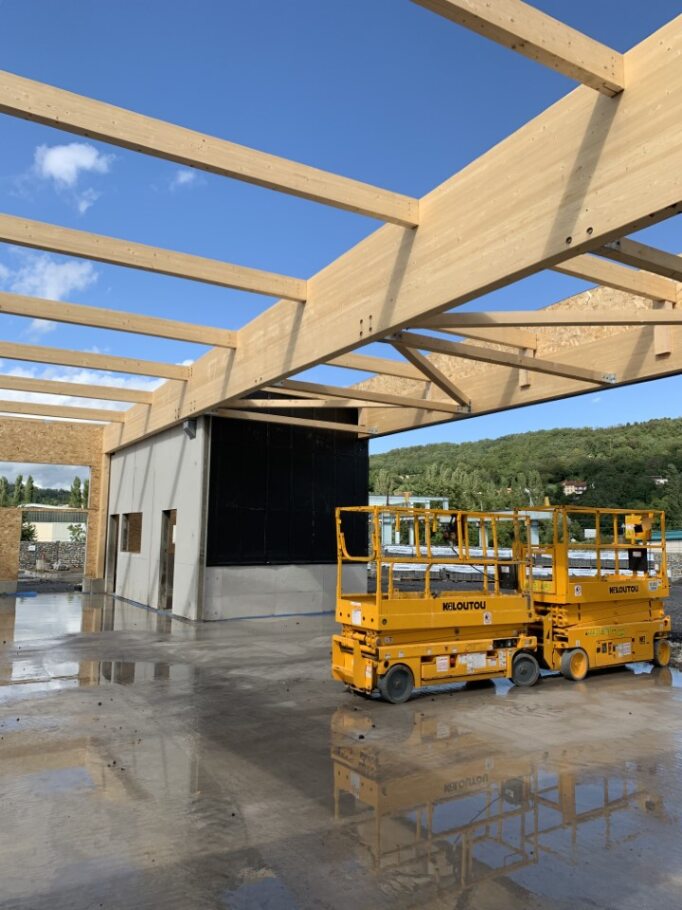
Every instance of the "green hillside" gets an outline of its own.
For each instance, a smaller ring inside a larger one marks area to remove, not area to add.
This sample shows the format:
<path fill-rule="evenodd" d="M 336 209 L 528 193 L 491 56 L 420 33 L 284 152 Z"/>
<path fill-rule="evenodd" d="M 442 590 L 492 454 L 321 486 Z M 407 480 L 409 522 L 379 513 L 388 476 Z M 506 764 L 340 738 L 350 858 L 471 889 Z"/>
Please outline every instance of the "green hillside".
<path fill-rule="evenodd" d="M 537 506 L 548 496 L 553 504 L 574 503 L 606 507 L 641 508 L 646 506 L 666 509 L 670 526 L 682 526 L 682 419 L 661 419 L 600 429 L 561 429 L 524 433 L 460 444 L 442 443 L 398 449 L 371 457 L 370 482 L 372 491 L 383 493 L 408 490 L 415 495 L 447 495 L 453 507 L 493 509 L 529 505 L 529 495 Z M 580 496 L 565 496 L 561 484 L 570 478 L 588 483 L 588 489 Z"/>

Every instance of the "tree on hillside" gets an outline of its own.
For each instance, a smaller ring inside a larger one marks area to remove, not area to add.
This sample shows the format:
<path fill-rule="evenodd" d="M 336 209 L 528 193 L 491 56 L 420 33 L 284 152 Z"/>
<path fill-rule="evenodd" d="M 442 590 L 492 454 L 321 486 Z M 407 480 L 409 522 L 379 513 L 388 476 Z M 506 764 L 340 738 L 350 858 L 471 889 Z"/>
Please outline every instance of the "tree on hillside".
<path fill-rule="evenodd" d="M 373 486 L 374 492 L 378 494 L 385 495 L 388 504 L 390 495 L 392 495 L 397 488 L 398 484 L 398 479 L 394 473 L 382 468 L 377 473 L 374 479 Z"/>
<path fill-rule="evenodd" d="M 665 510 L 667 526 L 671 528 L 682 528 L 682 476 L 674 464 L 670 464 L 667 468 L 667 483 L 665 487 L 665 492 L 660 502 L 660 507 Z"/>
<path fill-rule="evenodd" d="M 83 508 L 89 508 L 89 478 L 87 478 L 83 481 L 82 496 L 82 504 Z"/>
<path fill-rule="evenodd" d="M 9 485 L 6 477 L 2 476 L 0 479 L 0 507 L 8 507 L 10 499 L 9 494 Z"/>
<path fill-rule="evenodd" d="M 81 481 L 80 477 L 76 476 L 72 483 L 70 492 L 69 505 L 76 508 L 80 508 L 82 505 L 82 494 Z"/>
<path fill-rule="evenodd" d="M 32 503 L 36 500 L 34 498 L 35 496 L 34 481 L 30 474 L 27 479 L 23 501 L 26 503 Z"/>
<path fill-rule="evenodd" d="M 19 506 L 22 504 L 24 497 L 24 492 L 23 475 L 18 474 L 14 482 L 12 501 L 12 506 Z"/>

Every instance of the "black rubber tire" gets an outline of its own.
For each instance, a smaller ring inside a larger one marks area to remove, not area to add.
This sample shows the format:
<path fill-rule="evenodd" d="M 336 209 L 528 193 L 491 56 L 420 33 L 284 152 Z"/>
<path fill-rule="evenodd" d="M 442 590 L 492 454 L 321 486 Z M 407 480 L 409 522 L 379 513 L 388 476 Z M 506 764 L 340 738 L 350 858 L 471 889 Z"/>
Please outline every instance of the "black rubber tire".
<path fill-rule="evenodd" d="M 540 669 L 537 659 L 531 654 L 526 652 L 522 652 L 515 655 L 512 664 L 512 672 L 511 679 L 514 684 L 519 687 L 531 687 L 537 682 L 540 674 Z"/>
<path fill-rule="evenodd" d="M 406 702 L 411 696 L 414 686 L 414 678 L 411 670 L 407 666 L 400 664 L 394 664 L 378 682 L 378 688 L 383 699 L 393 704 L 398 704 Z"/>
<path fill-rule="evenodd" d="M 560 669 L 563 676 L 568 679 L 574 681 L 580 681 L 584 679 L 589 671 L 589 659 L 586 652 L 581 648 L 574 648 L 563 652 L 561 660 Z M 583 657 L 584 670 L 578 673 L 575 669 L 574 662 L 574 656 L 576 659 L 580 653 Z"/>
<path fill-rule="evenodd" d="M 653 662 L 655 666 L 663 668 L 669 665 L 671 657 L 671 647 L 668 639 L 659 638 L 654 643 L 654 651 Z"/>

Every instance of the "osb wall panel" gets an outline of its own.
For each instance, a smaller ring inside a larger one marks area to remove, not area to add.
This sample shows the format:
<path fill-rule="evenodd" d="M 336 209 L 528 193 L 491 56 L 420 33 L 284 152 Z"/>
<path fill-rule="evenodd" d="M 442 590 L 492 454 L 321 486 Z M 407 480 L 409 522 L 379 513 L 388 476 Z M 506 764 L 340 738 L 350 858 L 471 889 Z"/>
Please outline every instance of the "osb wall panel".
<path fill-rule="evenodd" d="M 85 576 L 100 579 L 103 575 L 104 536 L 106 525 L 103 516 L 108 484 L 106 460 L 102 456 L 102 441 L 103 427 L 99 425 L 58 421 L 2 418 L 0 420 L 0 461 L 43 464 L 59 464 L 89 467 L 90 473 L 90 491 L 88 527 L 85 567 Z"/>
<path fill-rule="evenodd" d="M 0 508 L 0 581 L 14 581 L 18 579 L 21 526 L 22 513 L 20 509 L 9 507 Z"/>

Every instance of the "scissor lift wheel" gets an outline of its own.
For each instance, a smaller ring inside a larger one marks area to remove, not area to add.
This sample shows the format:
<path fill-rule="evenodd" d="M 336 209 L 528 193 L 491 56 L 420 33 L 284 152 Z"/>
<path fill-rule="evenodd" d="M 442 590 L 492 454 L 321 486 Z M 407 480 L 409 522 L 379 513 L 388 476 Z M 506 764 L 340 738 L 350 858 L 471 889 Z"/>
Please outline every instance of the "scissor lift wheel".
<path fill-rule="evenodd" d="M 566 678 L 575 681 L 580 681 L 585 678 L 589 669 L 589 661 L 587 653 L 581 648 L 574 648 L 563 653 L 561 660 L 561 673 Z"/>
<path fill-rule="evenodd" d="M 406 666 L 401 664 L 397 664 L 392 666 L 384 676 L 379 679 L 378 684 L 379 691 L 384 699 L 389 702 L 395 704 L 406 702 L 411 696 L 414 686 L 414 678 L 411 670 Z"/>
<path fill-rule="evenodd" d="M 534 685 L 537 681 L 539 677 L 540 671 L 539 665 L 535 657 L 529 653 L 519 653 L 513 658 L 511 679 L 516 686 L 523 687 L 529 687 Z"/>

